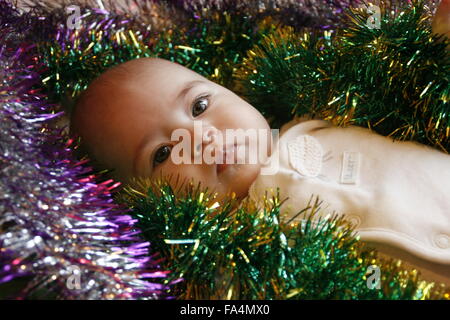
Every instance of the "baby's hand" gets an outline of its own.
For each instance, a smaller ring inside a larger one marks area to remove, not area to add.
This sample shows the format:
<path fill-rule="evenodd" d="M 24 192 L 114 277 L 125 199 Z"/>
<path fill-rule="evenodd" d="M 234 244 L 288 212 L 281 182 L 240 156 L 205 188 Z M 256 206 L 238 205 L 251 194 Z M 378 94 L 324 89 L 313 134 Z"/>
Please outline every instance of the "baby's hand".
<path fill-rule="evenodd" d="M 435 15 L 432 22 L 432 29 L 433 33 L 438 34 L 445 34 L 450 40 L 450 0 L 442 0 L 439 6 L 436 11 Z"/>

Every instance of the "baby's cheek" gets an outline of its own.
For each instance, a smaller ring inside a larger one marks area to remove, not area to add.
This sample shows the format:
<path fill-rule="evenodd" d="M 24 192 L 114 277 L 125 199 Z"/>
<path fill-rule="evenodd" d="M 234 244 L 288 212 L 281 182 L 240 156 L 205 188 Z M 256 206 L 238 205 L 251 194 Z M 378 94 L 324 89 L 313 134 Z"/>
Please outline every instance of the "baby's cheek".
<path fill-rule="evenodd" d="M 442 0 L 439 6 L 436 11 L 435 15 L 432 22 L 432 29 L 433 33 L 438 34 L 443 34 L 447 35 L 448 38 L 450 38 L 450 0 Z"/>

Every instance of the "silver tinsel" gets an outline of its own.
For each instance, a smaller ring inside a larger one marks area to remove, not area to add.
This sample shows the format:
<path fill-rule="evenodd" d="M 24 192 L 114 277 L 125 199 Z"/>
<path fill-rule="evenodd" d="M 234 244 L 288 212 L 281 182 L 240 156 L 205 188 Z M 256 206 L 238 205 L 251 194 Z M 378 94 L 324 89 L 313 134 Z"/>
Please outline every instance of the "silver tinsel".
<path fill-rule="evenodd" d="M 0 284 L 26 277 L 19 290 L 6 296 L 6 298 L 119 299 L 147 298 L 154 299 L 163 297 L 168 287 L 162 283 L 167 272 L 162 271 L 149 254 L 149 243 L 139 239 L 139 231 L 134 227 L 135 221 L 113 202 L 111 192 L 118 185 L 112 181 L 96 182 L 96 177 L 90 174 L 90 168 L 75 160 L 70 149 L 73 142 L 51 123 L 61 114 L 52 112 L 52 108 L 33 86 L 37 83 L 39 75 L 34 70 L 39 67 L 33 54 L 33 46 L 23 41 L 23 31 L 33 26 L 32 19 L 20 14 L 2 0 L 0 6 Z"/>

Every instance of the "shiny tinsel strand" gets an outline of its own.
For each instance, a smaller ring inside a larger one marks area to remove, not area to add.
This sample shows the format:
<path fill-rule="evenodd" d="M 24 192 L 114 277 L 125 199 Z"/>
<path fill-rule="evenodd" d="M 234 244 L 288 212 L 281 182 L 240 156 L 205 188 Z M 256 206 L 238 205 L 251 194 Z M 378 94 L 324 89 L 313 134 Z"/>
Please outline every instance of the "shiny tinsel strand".
<path fill-rule="evenodd" d="M 98 183 L 88 168 L 73 158 L 70 148 L 73 142 L 52 126 L 52 121 L 60 117 L 33 86 L 38 83 L 36 57 L 33 46 L 23 41 L 23 32 L 34 24 L 25 16 L 20 16 L 5 1 L 0 1 L 0 68 L 1 72 L 0 95 L 0 248 L 0 293 L 3 298 L 21 298 L 108 299 L 130 299 L 137 298 L 156 299 L 164 297 L 167 287 L 163 282 L 167 272 L 162 270 L 149 254 L 149 243 L 142 240 L 135 226 L 136 220 L 126 214 L 125 210 L 112 202 L 111 191 L 118 186 L 112 180 Z M 15 289 L 5 292 L 4 288 L 7 283 L 16 283 Z"/>
<path fill-rule="evenodd" d="M 146 178 L 137 180 L 117 195 L 117 200 L 132 208 L 132 212 L 144 234 L 166 259 L 166 266 L 173 271 L 172 277 L 183 277 L 184 281 L 174 288 L 173 294 L 182 299 L 443 299 L 448 298 L 450 288 L 421 280 L 417 271 L 404 269 L 398 261 L 377 258 L 377 253 L 358 240 L 352 228 L 342 216 L 320 217 L 321 201 L 317 198 L 298 214 L 303 218 L 302 222 L 291 223 L 285 220 L 280 208 L 282 202 L 276 194 L 271 197 L 264 195 L 259 205 L 247 199 L 241 202 L 232 197 L 218 201 L 212 193 L 191 181 L 187 183 L 170 187 L 164 180 L 150 181 Z M 370 289 L 367 284 L 367 273 L 369 265 L 378 265 L 381 270 L 381 290 Z"/>
<path fill-rule="evenodd" d="M 192 12 L 200 17 L 206 17 L 210 14 L 218 12 L 227 12 L 231 14 L 238 13 L 256 17 L 258 16 L 263 17 L 270 16 L 283 24 L 294 27 L 294 29 L 299 30 L 305 27 L 320 28 L 326 29 L 340 27 L 342 20 L 340 16 L 345 8 L 358 5 L 361 1 L 357 0 L 334 0 L 330 1 L 312 0 L 259 0 L 255 1 L 237 0 L 226 0 L 222 1 L 212 0 L 180 0 L 176 2 L 188 12 Z"/>
<path fill-rule="evenodd" d="M 445 152 L 450 152 L 450 114 L 449 110 L 450 80 L 450 59 L 444 42 L 440 42 L 431 31 L 430 17 L 426 13 L 424 1 L 414 0 L 410 4 L 406 3 L 394 11 L 382 6 L 380 28 L 370 28 L 367 24 L 369 14 L 365 10 L 353 8 L 345 12 L 349 23 L 348 27 L 336 30 L 294 32 L 290 27 L 280 28 L 265 36 L 261 43 L 250 50 L 240 69 L 234 75 L 241 80 L 244 95 L 277 127 L 290 120 L 294 115 L 301 116 L 307 115 L 332 121 L 336 125 L 359 125 L 370 128 L 381 134 L 401 140 L 413 140 L 433 146 Z"/>
<path fill-rule="evenodd" d="M 75 2 L 66 0 L 58 3 L 43 1 L 37 3 L 25 1 L 34 14 L 42 19 L 42 28 L 36 28 L 31 37 L 40 39 L 41 57 L 49 68 L 44 79 L 44 85 L 55 100 L 69 107 L 78 95 L 96 75 L 115 64 L 139 57 L 157 56 L 177 62 L 231 89 L 239 90 L 232 78 L 233 72 L 244 56 L 246 51 L 256 44 L 267 29 L 276 28 L 280 25 L 292 25 L 296 28 L 313 27 L 323 29 L 332 29 L 337 27 L 341 18 L 343 9 L 357 1 L 310 2 L 312 1 L 226 1 L 222 2 L 206 1 L 191 2 L 175 1 L 99 1 Z M 80 29 L 72 30 L 67 28 L 66 23 L 68 16 L 66 9 L 70 4 L 80 6 Z M 47 30 L 49 25 L 53 26 L 52 31 L 42 35 L 42 29 Z"/>
<path fill-rule="evenodd" d="M 261 212 L 250 208 L 234 211 L 230 203 L 214 203 L 214 198 L 199 190 L 179 199 L 165 186 L 156 186 L 156 193 L 133 190 L 123 202 L 133 209 L 132 216 L 145 232 L 145 236 L 166 260 L 164 267 L 174 270 L 169 279 L 186 278 L 173 292 L 180 298 L 288 298 L 292 299 L 313 298 L 366 298 L 413 299 L 450 297 L 431 283 L 420 284 L 416 273 L 405 272 L 397 265 L 385 264 L 382 270 L 393 270 L 383 274 L 383 290 L 368 292 L 364 277 L 368 264 L 374 262 L 374 252 L 363 250 L 343 221 L 336 218 L 325 221 L 320 230 L 312 224 L 286 226 L 279 224 L 278 199 L 267 199 L 267 208 Z M 44 45 L 39 48 L 47 47 L 49 72 L 44 78 L 64 95 L 78 82 L 77 90 L 82 90 L 92 77 L 113 64 L 151 52 L 171 56 L 177 50 L 176 57 L 197 71 L 212 77 L 218 69 L 216 80 L 226 79 L 222 70 L 230 70 L 240 62 L 241 52 L 237 52 L 235 61 L 222 69 L 218 63 L 210 69 L 204 66 L 221 50 L 234 47 L 221 47 L 221 37 L 214 39 L 221 23 L 231 21 L 230 34 L 235 33 L 233 18 L 235 11 L 221 15 L 212 7 L 196 17 L 189 23 L 203 24 L 185 37 L 183 32 L 191 29 L 182 29 L 180 38 L 173 37 L 174 29 L 170 29 L 160 37 L 154 34 L 149 38 L 145 24 L 145 15 L 136 14 L 134 20 L 112 10 L 85 8 L 82 12 L 87 24 L 78 31 L 64 29 L 66 18 L 60 6 L 56 11 L 44 9 L 42 16 L 46 25 L 55 26 L 47 36 L 43 35 Z M 320 33 L 302 33 L 298 39 L 306 39 L 299 46 L 333 53 L 334 33 L 324 24 L 319 27 L 328 31 Z M 311 75 L 326 78 L 334 70 L 326 68 L 314 69 L 314 62 L 333 63 L 333 59 L 326 60 L 326 54 L 318 55 L 305 53 Z M 280 52 L 277 62 L 288 61 L 293 66 L 298 56 L 292 46 L 286 45 Z M 77 164 L 86 178 L 74 182 L 96 186 L 92 177 Z M 256 67 L 250 70 L 252 75 L 261 76 L 260 61 L 253 61 Z M 287 98 L 297 97 L 290 90 L 269 92 L 271 96 L 288 93 Z M 316 99 L 323 96 L 329 103 L 332 89 L 325 94 L 316 89 Z M 85 196 L 83 203 L 98 205 L 104 202 Z M 256 24 L 271 25 L 270 17 L 253 20 Z M 71 212 L 77 217 L 86 207 L 80 204 Z M 69 152 L 63 148 L 47 149 L 51 153 Z M 298 34 L 282 29 L 281 34 L 292 34 L 293 41 Z M 296 93 L 306 95 L 311 92 L 303 88 Z M 3 256 L 13 262 L 10 252 L 5 252 Z M 195 39 L 195 32 L 209 37 Z M 279 28 L 276 22 L 268 29 L 274 31 Z M 285 100 L 279 99 L 271 107 L 278 106 Z M 256 49 L 248 52 L 252 56 L 259 54 Z M 103 188 L 108 198 L 109 191 L 106 183 Z M 124 12 L 131 12 L 133 7 L 129 4 Z M 46 211 L 54 203 L 47 200 Z M 82 67 L 72 74 L 70 68 Z M 54 132 L 49 126 L 43 132 Z M 56 162 L 59 166 L 71 162 Z M 136 253 L 142 249 L 137 244 Z M 93 296 L 100 294 L 93 289 Z M 248 45 L 255 39 L 250 37 Z M 266 64 L 267 69 L 274 64 Z M 54 169 L 53 163 L 47 166 Z M 109 212 L 107 207 L 102 213 Z M 110 207 L 115 208 L 111 200 Z M 201 55 L 203 49 L 207 54 Z"/>

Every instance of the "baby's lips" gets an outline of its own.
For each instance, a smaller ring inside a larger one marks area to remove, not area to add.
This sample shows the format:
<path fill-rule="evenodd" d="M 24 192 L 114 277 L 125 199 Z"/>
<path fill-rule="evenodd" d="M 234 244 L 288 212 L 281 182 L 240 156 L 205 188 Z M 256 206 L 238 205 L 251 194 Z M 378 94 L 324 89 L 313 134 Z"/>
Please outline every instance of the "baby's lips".
<path fill-rule="evenodd" d="M 224 162 L 223 158 L 225 153 L 224 148 L 223 146 L 222 149 L 217 146 L 215 146 L 213 153 L 214 160 L 215 159 L 217 159 L 218 163 L 222 163 Z"/>
<path fill-rule="evenodd" d="M 236 152 L 235 151 L 236 146 L 234 145 L 230 145 L 232 146 L 228 146 L 225 151 L 225 160 L 227 164 L 231 164 L 236 162 L 235 155 Z"/>
<path fill-rule="evenodd" d="M 234 152 L 234 144 L 230 144 L 232 145 L 223 145 L 222 149 L 219 148 L 215 149 L 215 152 L 217 152 L 217 156 L 216 159 L 218 159 L 218 163 L 227 163 L 229 164 L 233 162 Z"/>
<path fill-rule="evenodd" d="M 235 154 L 235 144 L 227 146 L 223 146 L 222 150 L 218 149 L 217 152 L 218 152 L 218 156 L 217 171 L 218 174 L 225 170 L 228 166 L 230 164 L 235 163 L 235 158 L 234 160 Z"/>
<path fill-rule="evenodd" d="M 219 174 L 225 170 L 228 165 L 226 164 L 217 164 L 217 174 Z"/>
<path fill-rule="evenodd" d="M 228 164 L 227 163 L 226 159 L 227 153 L 225 147 L 225 145 L 222 150 L 218 149 L 216 151 L 218 152 L 218 156 L 216 158 L 218 162 L 216 163 L 217 169 L 217 174 L 219 174 L 225 170 Z"/>

